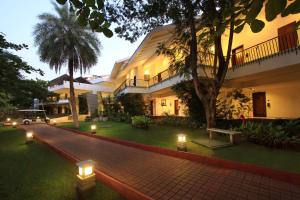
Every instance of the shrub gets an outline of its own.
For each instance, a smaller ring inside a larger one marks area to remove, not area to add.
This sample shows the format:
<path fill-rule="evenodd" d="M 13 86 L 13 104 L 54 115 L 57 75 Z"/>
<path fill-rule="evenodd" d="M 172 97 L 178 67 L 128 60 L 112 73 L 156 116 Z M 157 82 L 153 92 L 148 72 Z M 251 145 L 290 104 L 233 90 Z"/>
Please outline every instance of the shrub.
<path fill-rule="evenodd" d="M 245 128 L 240 127 L 235 129 L 241 131 L 247 135 L 248 141 L 255 143 L 264 145 L 269 147 L 282 148 L 289 149 L 300 150 L 300 120 L 294 120 L 292 121 L 288 121 L 281 123 L 283 124 L 278 124 L 270 122 L 269 123 L 263 122 L 265 123 L 257 122 L 247 122 Z"/>
<path fill-rule="evenodd" d="M 181 101 L 183 103 L 187 106 L 187 113 L 189 117 L 188 121 L 194 124 L 202 124 L 206 122 L 204 108 L 202 102 L 201 102 L 196 94 L 193 84 L 193 82 L 189 80 L 190 81 L 185 81 L 178 83 L 170 88 L 176 93 L 176 95 Z"/>
<path fill-rule="evenodd" d="M 181 127 L 196 128 L 204 127 L 206 125 L 203 123 L 199 123 L 201 122 L 196 121 L 191 117 L 187 117 L 177 116 L 165 114 L 165 116 L 160 116 L 152 117 L 154 123 L 158 125 L 165 125 L 177 127 Z"/>
<path fill-rule="evenodd" d="M 130 119 L 132 119 L 132 126 L 136 128 L 147 129 L 149 128 L 149 125 L 151 121 L 150 118 L 149 118 L 145 116 L 134 116 Z"/>
<path fill-rule="evenodd" d="M 144 108 L 145 110 L 145 106 L 143 96 L 142 94 L 138 94 L 129 93 L 125 94 L 121 94 L 117 96 L 116 97 L 116 102 L 120 103 L 120 106 L 121 104 L 123 109 L 122 111 L 131 115 L 131 116 L 144 115 L 145 113 Z"/>

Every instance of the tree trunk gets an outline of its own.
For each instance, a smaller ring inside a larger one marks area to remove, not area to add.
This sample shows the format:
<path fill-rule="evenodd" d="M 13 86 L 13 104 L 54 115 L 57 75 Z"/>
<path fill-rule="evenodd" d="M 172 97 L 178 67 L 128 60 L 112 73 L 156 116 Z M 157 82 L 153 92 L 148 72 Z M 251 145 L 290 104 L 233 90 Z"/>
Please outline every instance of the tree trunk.
<path fill-rule="evenodd" d="M 215 128 L 216 126 L 216 95 L 212 94 L 211 93 L 210 100 L 206 101 L 203 101 L 203 104 L 205 112 L 207 128 Z"/>
<path fill-rule="evenodd" d="M 71 110 L 72 114 L 73 122 L 76 128 L 80 127 L 79 126 L 78 113 L 77 115 L 76 101 L 74 89 L 74 85 L 73 68 L 73 61 L 70 59 L 69 58 L 68 67 L 70 79 L 69 81 L 70 85 L 70 96 Z"/>

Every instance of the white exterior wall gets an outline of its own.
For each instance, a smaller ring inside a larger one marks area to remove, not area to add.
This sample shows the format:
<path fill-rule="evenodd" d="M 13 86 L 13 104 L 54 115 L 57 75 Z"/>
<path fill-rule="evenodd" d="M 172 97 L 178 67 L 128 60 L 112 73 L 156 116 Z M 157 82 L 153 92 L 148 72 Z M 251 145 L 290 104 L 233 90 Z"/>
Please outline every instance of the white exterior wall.
<path fill-rule="evenodd" d="M 246 24 L 242 32 L 238 34 L 234 34 L 233 44 L 232 45 L 232 49 L 233 49 L 241 45 L 244 45 L 244 49 L 245 49 L 263 42 L 278 36 L 278 28 L 282 27 L 288 24 L 298 20 L 300 19 L 300 14 L 293 15 L 289 15 L 289 16 L 283 18 L 279 15 L 271 22 L 267 22 L 265 19 L 264 7 L 258 17 L 261 20 L 265 22 L 265 26 L 263 30 L 261 32 L 257 33 L 253 33 L 250 28 L 250 26 Z M 223 50 L 225 54 L 227 52 L 228 34 L 227 32 L 222 38 L 223 40 Z"/>
<path fill-rule="evenodd" d="M 289 87 L 277 88 L 269 88 L 271 89 L 266 88 L 266 96 L 267 104 L 269 100 L 270 106 L 271 107 L 267 107 L 267 117 L 270 118 L 300 118 L 300 83 L 297 84 Z"/>
<path fill-rule="evenodd" d="M 185 112 L 186 108 L 181 102 L 178 98 L 178 97 L 174 95 L 175 96 L 170 96 L 159 98 L 155 98 L 155 108 L 154 115 L 157 116 L 162 116 L 166 113 L 169 115 L 175 115 L 175 109 L 174 105 L 175 100 L 178 100 L 178 103 L 179 107 L 180 107 L 178 116 L 185 116 Z M 164 99 L 166 100 L 166 106 L 161 106 L 161 102 L 163 98 Z"/>

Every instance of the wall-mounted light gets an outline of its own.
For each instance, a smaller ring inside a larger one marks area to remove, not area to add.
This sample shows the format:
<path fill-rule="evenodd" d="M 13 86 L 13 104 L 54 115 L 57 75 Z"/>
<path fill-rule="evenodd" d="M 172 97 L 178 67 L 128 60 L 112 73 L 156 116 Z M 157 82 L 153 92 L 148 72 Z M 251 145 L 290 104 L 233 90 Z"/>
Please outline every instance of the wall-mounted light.
<path fill-rule="evenodd" d="M 166 99 L 161 99 L 161 106 L 166 106 Z"/>
<path fill-rule="evenodd" d="M 92 126 L 91 124 L 91 132 L 92 134 L 96 134 L 96 131 L 97 127 L 94 123 Z"/>
<path fill-rule="evenodd" d="M 186 140 L 186 135 L 184 134 L 178 134 L 177 139 L 177 150 L 182 151 L 187 151 Z"/>
<path fill-rule="evenodd" d="M 150 75 L 149 70 L 145 70 L 144 75 L 144 79 L 145 81 L 149 81 L 150 79 Z"/>
<path fill-rule="evenodd" d="M 270 108 L 271 107 L 270 100 L 267 100 L 267 107 Z"/>
<path fill-rule="evenodd" d="M 28 131 L 27 133 L 26 131 L 26 144 L 32 143 L 33 141 L 33 139 L 34 135 L 32 131 Z"/>
<path fill-rule="evenodd" d="M 87 161 L 82 161 L 77 163 L 78 168 L 77 183 L 77 191 L 78 191 L 80 195 L 84 195 L 92 189 L 95 188 L 96 183 L 95 181 L 95 177 L 94 168 L 95 162 L 91 160 L 85 160 Z"/>

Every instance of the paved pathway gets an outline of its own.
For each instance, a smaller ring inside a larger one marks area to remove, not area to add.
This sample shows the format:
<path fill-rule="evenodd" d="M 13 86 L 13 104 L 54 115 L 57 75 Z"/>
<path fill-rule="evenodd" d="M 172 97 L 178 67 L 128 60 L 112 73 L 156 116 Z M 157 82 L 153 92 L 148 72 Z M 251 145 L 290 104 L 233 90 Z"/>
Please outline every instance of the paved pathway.
<path fill-rule="evenodd" d="M 80 159 L 91 159 L 97 162 L 96 168 L 143 193 L 155 199 L 163 200 L 168 199 L 177 200 L 193 199 L 197 200 L 208 199 L 218 199 L 222 200 L 229 199 L 249 199 L 254 200 L 263 199 L 268 199 L 272 200 L 281 199 L 287 200 L 291 199 L 300 200 L 300 187 L 298 186 L 264 177 L 236 170 L 220 168 L 190 161 L 158 154 L 116 144 L 77 134 L 46 125 L 28 126 L 41 138 L 50 144 L 60 148 L 72 155 L 74 155 Z"/>

